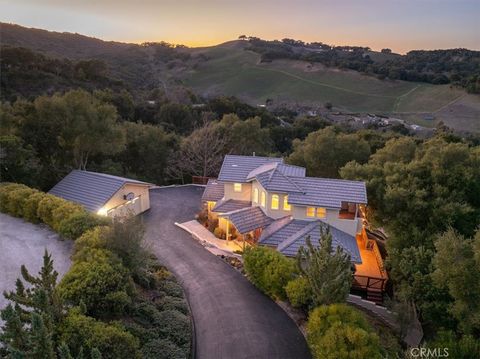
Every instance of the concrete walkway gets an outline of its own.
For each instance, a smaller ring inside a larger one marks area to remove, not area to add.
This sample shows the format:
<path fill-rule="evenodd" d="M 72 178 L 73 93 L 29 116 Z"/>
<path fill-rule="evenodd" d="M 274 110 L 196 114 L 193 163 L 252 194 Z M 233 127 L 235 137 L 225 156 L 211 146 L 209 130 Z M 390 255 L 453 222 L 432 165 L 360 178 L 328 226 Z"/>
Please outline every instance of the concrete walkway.
<path fill-rule="evenodd" d="M 243 250 L 243 243 L 235 240 L 230 240 L 230 241 L 219 239 L 212 233 L 206 228 L 202 225 L 196 220 L 192 220 L 187 222 L 179 223 L 175 223 L 175 225 L 191 234 L 194 238 L 198 240 L 208 249 L 212 247 L 216 248 L 225 254 L 232 255 L 234 251 Z M 219 251 L 212 251 L 215 252 Z"/>

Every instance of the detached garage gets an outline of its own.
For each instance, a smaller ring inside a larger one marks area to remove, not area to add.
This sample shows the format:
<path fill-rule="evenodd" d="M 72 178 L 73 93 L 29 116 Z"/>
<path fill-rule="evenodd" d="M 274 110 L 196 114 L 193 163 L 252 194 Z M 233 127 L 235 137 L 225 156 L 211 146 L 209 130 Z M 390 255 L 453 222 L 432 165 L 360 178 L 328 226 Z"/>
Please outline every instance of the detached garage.
<path fill-rule="evenodd" d="M 102 215 L 114 217 L 115 216 L 122 216 L 130 213 L 137 215 L 149 209 L 150 208 L 149 193 L 149 188 L 154 185 L 149 183 L 121 177 L 95 172 L 77 170 L 73 170 L 50 190 L 49 193 L 62 198 L 79 204 L 83 206 L 89 211 Z"/>

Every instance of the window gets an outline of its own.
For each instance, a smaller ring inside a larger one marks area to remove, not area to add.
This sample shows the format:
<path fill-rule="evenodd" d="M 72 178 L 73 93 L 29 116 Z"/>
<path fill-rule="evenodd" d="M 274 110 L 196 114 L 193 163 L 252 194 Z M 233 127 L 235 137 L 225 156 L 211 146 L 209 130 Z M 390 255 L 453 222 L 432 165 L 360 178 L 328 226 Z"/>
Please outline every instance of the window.
<path fill-rule="evenodd" d="M 261 206 L 265 207 L 266 205 L 266 195 L 264 191 L 262 191 L 261 196 Z"/>
<path fill-rule="evenodd" d="M 283 209 L 286 211 L 290 211 L 291 209 L 291 207 L 289 203 L 288 202 L 288 196 L 287 194 L 284 198 L 283 205 Z"/>
<path fill-rule="evenodd" d="M 316 214 L 318 218 L 325 218 L 326 216 L 326 210 L 327 209 L 323 208 L 320 207 L 316 209 Z"/>
<path fill-rule="evenodd" d="M 275 194 L 273 196 L 272 194 L 271 205 L 271 209 L 278 210 L 279 208 L 279 196 Z"/>
<path fill-rule="evenodd" d="M 259 192 L 257 188 L 254 188 L 253 195 L 253 201 L 254 203 L 258 203 L 259 197 Z"/>
<path fill-rule="evenodd" d="M 234 192 L 241 192 L 242 190 L 242 184 L 240 183 L 234 183 Z"/>
<path fill-rule="evenodd" d="M 309 217 L 315 217 L 315 208 L 313 207 L 307 207 L 306 212 L 306 216 Z"/>

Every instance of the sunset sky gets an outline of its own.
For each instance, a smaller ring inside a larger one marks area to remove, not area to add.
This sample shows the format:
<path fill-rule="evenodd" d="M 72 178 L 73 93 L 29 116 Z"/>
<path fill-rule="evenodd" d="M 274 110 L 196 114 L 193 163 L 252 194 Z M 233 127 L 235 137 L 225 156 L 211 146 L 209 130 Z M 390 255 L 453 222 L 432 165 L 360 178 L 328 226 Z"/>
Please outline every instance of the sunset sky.
<path fill-rule="evenodd" d="M 369 46 L 375 49 L 390 47 L 396 52 L 403 53 L 413 49 L 430 49 L 463 47 L 480 50 L 480 0 L 263 0 L 139 0 L 135 1 L 119 0 L 0 0 L 0 21 L 15 23 L 25 26 L 57 31 L 75 32 L 103 39 L 128 42 L 165 41 L 193 46 L 211 45 L 237 38 L 241 34 L 252 35 L 267 39 L 279 39 L 287 37 L 309 41 L 319 41 L 335 45 L 348 45 Z"/>

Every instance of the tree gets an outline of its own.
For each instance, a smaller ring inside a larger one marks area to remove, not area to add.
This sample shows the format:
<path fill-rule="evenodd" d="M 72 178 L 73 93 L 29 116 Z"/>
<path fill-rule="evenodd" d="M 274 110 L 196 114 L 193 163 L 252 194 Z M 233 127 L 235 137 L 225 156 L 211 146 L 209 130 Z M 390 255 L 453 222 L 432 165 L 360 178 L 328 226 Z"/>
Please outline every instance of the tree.
<path fill-rule="evenodd" d="M 1 310 L 1 317 L 5 322 L 0 333 L 0 341 L 10 354 L 24 355 L 34 358 L 55 358 L 53 350 L 57 335 L 56 326 L 63 320 L 64 308 L 56 289 L 56 282 L 58 274 L 53 268 L 53 262 L 50 255 L 46 250 L 43 259 L 43 265 L 37 277 L 32 276 L 22 264 L 21 269 L 22 278 L 28 285 L 27 287 L 22 280 L 18 279 L 16 283 L 16 291 L 4 293 L 6 299 L 11 302 L 5 309 Z"/>
<path fill-rule="evenodd" d="M 67 159 L 71 159 L 76 168 L 85 170 L 90 157 L 97 154 L 115 154 L 123 148 L 125 141 L 124 133 L 116 122 L 117 117 L 115 107 L 104 103 L 89 93 L 81 90 L 72 90 L 63 95 L 55 95 L 51 97 L 42 96 L 37 98 L 34 103 L 36 115 L 34 120 L 42 125 L 46 124 L 51 130 L 54 137 L 54 148 L 59 152 L 65 152 Z"/>
<path fill-rule="evenodd" d="M 176 135 L 166 133 L 161 127 L 137 123 L 126 122 L 122 126 L 126 134 L 126 148 L 116 156 L 116 157 L 122 165 L 124 172 L 154 183 L 160 184 L 165 182 L 166 172 L 169 160 L 179 148 L 179 139 Z"/>
<path fill-rule="evenodd" d="M 189 133 L 194 127 L 194 119 L 193 115 L 191 111 L 187 106 L 179 104 L 173 103 L 167 103 L 162 106 L 158 112 L 155 117 L 156 123 L 162 126 L 169 131 L 171 131 L 185 135 Z"/>
<path fill-rule="evenodd" d="M 360 138 L 355 134 L 349 134 L 337 133 L 333 127 L 329 127 L 312 133 L 310 133 L 304 141 L 296 140 L 293 143 L 294 150 L 288 159 L 289 163 L 306 167 L 310 176 L 338 178 L 340 168 L 350 161 L 355 161 L 362 163 L 367 162 L 370 155 L 370 149 L 368 143 Z"/>
<path fill-rule="evenodd" d="M 241 35 L 237 38 L 240 40 L 246 40 L 247 38 L 247 36 L 242 34 L 243 35 Z"/>
<path fill-rule="evenodd" d="M 352 280 L 352 274 L 350 256 L 339 246 L 333 251 L 331 233 L 321 228 L 319 243 L 318 247 L 313 246 L 309 236 L 306 241 L 307 247 L 301 247 L 298 253 L 297 260 L 298 267 L 303 275 L 308 279 L 313 295 L 313 301 L 315 305 L 338 303 L 345 302 L 351 286 Z"/>
<path fill-rule="evenodd" d="M 468 334 L 480 332 L 480 228 L 477 232 L 474 239 L 466 239 L 450 227 L 447 231 L 437 237 L 435 241 L 436 252 L 433 261 L 435 269 L 432 275 L 435 284 L 442 288 L 446 288 L 453 299 L 450 309 L 451 313 L 457 320 L 462 331 Z"/>
<path fill-rule="evenodd" d="M 215 176 L 217 175 L 226 151 L 225 147 L 228 141 L 221 133 L 215 123 L 209 122 L 194 131 L 181 142 L 180 150 L 176 158 L 172 159 L 172 164 L 169 170 L 172 177 L 181 178 L 186 175 Z"/>
<path fill-rule="evenodd" d="M 314 359 L 345 359 L 354 358 L 359 359 L 382 358 L 383 354 L 379 342 L 379 337 L 373 330 L 367 321 L 359 311 L 344 304 L 335 304 L 328 306 L 320 306 L 313 310 L 310 314 L 307 325 L 307 341 L 311 349 Z"/>

